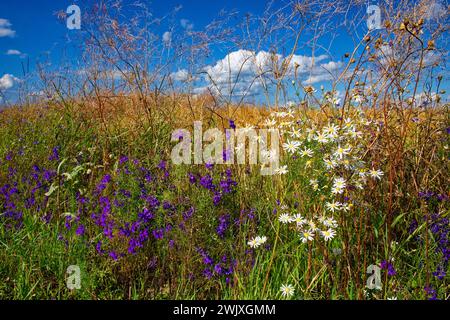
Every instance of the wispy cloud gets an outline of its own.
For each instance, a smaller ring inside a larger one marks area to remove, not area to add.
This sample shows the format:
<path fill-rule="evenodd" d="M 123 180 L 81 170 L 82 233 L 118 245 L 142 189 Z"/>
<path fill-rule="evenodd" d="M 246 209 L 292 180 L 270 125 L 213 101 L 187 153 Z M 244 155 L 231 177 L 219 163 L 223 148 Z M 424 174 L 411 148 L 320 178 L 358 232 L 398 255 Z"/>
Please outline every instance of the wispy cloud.
<path fill-rule="evenodd" d="M 22 53 L 18 50 L 13 49 L 9 49 L 6 53 L 8 55 L 21 55 Z"/>
<path fill-rule="evenodd" d="M 0 18 L 0 37 L 12 37 L 14 36 L 16 32 L 12 29 L 10 27 L 12 26 L 8 19 Z"/>
<path fill-rule="evenodd" d="M 185 29 L 189 31 L 193 29 L 194 28 L 194 24 L 189 21 L 191 20 L 185 19 L 181 19 L 180 22 L 181 26 Z"/>
<path fill-rule="evenodd" d="M 170 31 L 166 31 L 166 33 L 165 31 L 162 37 L 162 41 L 165 43 L 163 44 L 169 45 L 172 39 L 172 33 Z"/>
<path fill-rule="evenodd" d="M 7 90 L 13 87 L 15 83 L 19 81 L 19 79 L 15 77 L 11 74 L 5 74 L 1 77 L 0 78 L 0 90 Z"/>
<path fill-rule="evenodd" d="M 24 58 L 28 55 L 26 54 L 21 52 L 21 51 L 14 49 L 10 49 L 8 50 L 7 50 L 5 54 L 7 55 L 14 56 L 20 56 L 20 58 Z"/>

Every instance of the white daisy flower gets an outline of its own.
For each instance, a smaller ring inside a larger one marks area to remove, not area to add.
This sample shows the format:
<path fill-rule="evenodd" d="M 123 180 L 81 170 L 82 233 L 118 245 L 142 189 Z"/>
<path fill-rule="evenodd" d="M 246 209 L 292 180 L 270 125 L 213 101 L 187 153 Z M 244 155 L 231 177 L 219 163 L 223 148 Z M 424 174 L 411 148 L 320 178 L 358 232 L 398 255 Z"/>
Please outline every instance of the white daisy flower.
<path fill-rule="evenodd" d="M 307 148 L 306 148 L 300 152 L 300 155 L 303 157 L 307 156 L 308 157 L 312 157 L 313 155 L 313 151 L 311 149 Z"/>
<path fill-rule="evenodd" d="M 315 141 L 316 140 L 320 143 L 327 143 L 328 141 L 328 137 L 327 135 L 322 133 L 318 133 L 315 137 Z"/>
<path fill-rule="evenodd" d="M 373 169 L 369 171 L 369 175 L 373 178 L 381 180 L 381 178 L 384 174 L 381 170 L 377 170 Z"/>
<path fill-rule="evenodd" d="M 367 174 L 367 169 L 365 168 L 360 168 L 358 171 L 358 175 L 362 178 L 364 178 Z"/>
<path fill-rule="evenodd" d="M 345 179 L 341 177 L 336 177 L 338 178 L 334 178 L 334 186 L 338 187 L 339 188 L 344 188 L 346 187 L 345 180 Z"/>
<path fill-rule="evenodd" d="M 265 236 L 259 237 L 261 236 L 258 236 L 254 239 L 258 242 L 258 246 L 262 245 L 263 244 L 267 241 L 267 237 Z"/>
<path fill-rule="evenodd" d="M 343 189 L 335 188 L 337 187 L 332 187 L 331 192 L 333 194 L 341 194 L 343 193 Z"/>
<path fill-rule="evenodd" d="M 351 118 L 348 118 L 344 119 L 344 125 L 346 128 L 350 128 L 353 124 L 353 122 Z"/>
<path fill-rule="evenodd" d="M 287 167 L 287 165 L 283 165 L 285 166 L 282 166 L 274 170 L 275 173 L 281 175 L 283 175 L 287 173 L 288 172 Z"/>
<path fill-rule="evenodd" d="M 276 120 L 274 119 L 267 119 L 264 124 L 264 126 L 270 127 L 274 127 L 276 124 Z"/>
<path fill-rule="evenodd" d="M 338 177 L 334 179 L 334 185 L 333 183 L 332 193 L 335 194 L 339 194 L 343 193 L 343 192 L 346 187 L 346 183 L 344 178 Z"/>
<path fill-rule="evenodd" d="M 314 238 L 314 232 L 310 230 L 306 231 L 302 231 L 300 235 L 300 240 L 301 238 L 302 243 L 307 243 L 305 242 L 312 241 Z"/>
<path fill-rule="evenodd" d="M 336 234 L 335 230 L 334 230 L 330 228 L 328 230 L 322 231 L 321 230 L 321 234 L 325 241 L 327 241 L 333 239 Z"/>
<path fill-rule="evenodd" d="M 327 227 L 333 227 L 333 228 L 337 227 L 337 223 L 335 219 L 331 217 L 327 217 L 323 222 L 323 225 Z"/>
<path fill-rule="evenodd" d="M 306 219 L 304 219 L 300 214 L 296 214 L 291 218 L 291 222 L 292 222 L 296 223 L 298 227 L 303 225 L 307 223 Z"/>
<path fill-rule="evenodd" d="M 350 203 L 344 203 L 346 204 L 342 204 L 341 209 L 345 212 L 351 211 L 350 210 L 352 206 L 352 204 Z"/>
<path fill-rule="evenodd" d="M 301 132 L 299 128 L 291 128 L 292 131 L 288 133 L 292 136 L 290 137 L 300 138 L 301 136 Z"/>
<path fill-rule="evenodd" d="M 316 179 L 311 179 L 310 181 L 310 185 L 312 186 L 314 191 L 317 191 L 319 188 L 318 180 Z"/>
<path fill-rule="evenodd" d="M 344 148 L 340 146 L 339 145 L 336 151 L 335 150 L 334 156 L 340 159 L 343 159 L 344 156 L 349 154 L 351 150 L 351 147 Z"/>
<path fill-rule="evenodd" d="M 295 153 L 300 146 L 301 145 L 300 142 L 296 141 L 292 141 L 288 140 L 287 142 L 282 145 L 284 150 L 289 152 L 290 153 Z"/>
<path fill-rule="evenodd" d="M 310 229 L 310 231 L 315 232 L 317 229 L 318 231 L 318 228 L 316 224 L 313 220 L 309 220 L 307 223 Z"/>
<path fill-rule="evenodd" d="M 267 237 L 263 236 L 262 237 L 258 236 L 248 241 L 247 245 L 248 244 L 251 248 L 256 248 L 263 244 L 267 241 Z"/>
<path fill-rule="evenodd" d="M 254 248 L 258 247 L 258 242 L 255 238 L 250 240 L 246 243 L 252 248 Z"/>
<path fill-rule="evenodd" d="M 331 124 L 323 129 L 323 133 L 327 135 L 328 137 L 332 137 L 334 138 L 338 136 L 338 132 L 339 128 L 334 124 Z"/>
<path fill-rule="evenodd" d="M 332 212 L 334 212 L 340 210 L 341 204 L 340 202 L 334 201 L 332 202 L 327 202 L 326 204 L 326 208 Z"/>
<path fill-rule="evenodd" d="M 324 160 L 325 165 L 327 168 L 328 169 L 332 169 L 336 167 L 337 166 L 337 162 L 335 160 L 329 159 L 324 159 L 323 162 Z"/>
<path fill-rule="evenodd" d="M 285 224 L 291 222 L 291 216 L 289 214 L 285 213 L 283 214 L 281 214 L 278 219 L 281 223 Z"/>

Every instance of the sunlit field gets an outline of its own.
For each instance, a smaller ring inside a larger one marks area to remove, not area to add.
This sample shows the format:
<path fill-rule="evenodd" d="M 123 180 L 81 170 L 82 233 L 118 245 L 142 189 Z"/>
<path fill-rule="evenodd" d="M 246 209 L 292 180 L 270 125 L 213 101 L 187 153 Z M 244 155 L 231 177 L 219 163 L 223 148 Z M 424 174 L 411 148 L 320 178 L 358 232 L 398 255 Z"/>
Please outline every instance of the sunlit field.
<path fill-rule="evenodd" d="M 24 91 L 16 100 L 4 96 L 0 119 L 0 299 L 254 299 L 445 300 L 450 298 L 449 264 L 450 126 L 447 61 L 448 13 L 446 5 L 436 21 L 429 17 L 430 1 L 401 1 L 382 7 L 382 26 L 368 31 L 366 5 L 355 2 L 285 2 L 282 6 L 269 4 L 261 16 L 240 17 L 238 13 L 222 14 L 201 31 L 186 26 L 171 44 L 156 46 L 141 23 L 149 21 L 147 8 L 101 2 L 82 14 L 82 28 L 75 36 L 83 47 L 78 63 L 84 72 L 70 72 L 76 67 L 62 64 L 58 70 L 48 60 L 37 63 L 33 86 L 40 86 L 40 97 Z M 344 29 L 352 33 L 354 42 L 347 43 L 345 53 L 326 63 L 335 45 L 329 38 L 331 33 L 340 34 Z M 216 129 L 223 144 L 207 159 L 208 129 Z M 224 53 L 217 64 L 206 66 L 204 58 L 219 46 Z M 67 14 L 56 14 L 54 25 L 65 27 Z M 330 53 L 320 45 L 318 38 L 330 40 Z M 125 15 L 124 11 L 135 13 L 136 21 Z M 348 7 L 354 18 L 344 18 Z M 251 71 L 253 81 L 243 83 Z M 265 144 L 260 132 L 269 133 Z M 173 160 L 181 153 L 183 164 Z M 238 131 L 248 136 L 239 141 Z M 202 125 L 199 137 L 195 123 Z M 205 82 L 200 91 L 196 81 Z"/>

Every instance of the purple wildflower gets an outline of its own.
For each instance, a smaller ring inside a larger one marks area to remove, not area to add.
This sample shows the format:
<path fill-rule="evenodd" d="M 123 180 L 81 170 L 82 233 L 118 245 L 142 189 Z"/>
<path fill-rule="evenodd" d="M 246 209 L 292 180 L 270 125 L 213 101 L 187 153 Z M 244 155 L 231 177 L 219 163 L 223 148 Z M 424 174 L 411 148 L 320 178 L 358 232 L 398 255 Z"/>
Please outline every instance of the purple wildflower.
<path fill-rule="evenodd" d="M 163 160 L 158 164 L 158 168 L 162 170 L 166 170 L 167 163 L 165 163 L 167 162 Z"/>
<path fill-rule="evenodd" d="M 82 224 L 80 224 L 76 230 L 76 235 L 81 236 L 83 236 L 85 232 L 85 226 Z"/>
<path fill-rule="evenodd" d="M 128 161 L 130 159 L 126 156 L 121 156 L 119 160 L 119 165 L 121 165 Z"/>
<path fill-rule="evenodd" d="M 118 256 L 116 252 L 115 251 L 111 251 L 109 254 L 109 255 L 113 260 L 117 260 L 118 258 Z"/>
<path fill-rule="evenodd" d="M 212 177 L 208 174 L 200 178 L 200 185 L 204 187 L 204 188 L 209 190 L 213 190 L 217 187 L 213 184 L 213 180 Z"/>
<path fill-rule="evenodd" d="M 188 174 L 189 178 L 189 182 L 192 184 L 196 183 L 197 179 L 195 175 L 191 173 Z"/>
<path fill-rule="evenodd" d="M 393 265 L 389 262 L 385 260 L 383 260 L 380 265 L 381 270 L 382 269 L 386 269 L 388 273 L 388 276 L 392 276 L 396 275 L 396 271 Z"/>
<path fill-rule="evenodd" d="M 154 229 L 152 233 L 155 239 L 162 239 L 164 235 L 164 229 Z"/>
<path fill-rule="evenodd" d="M 61 147 L 57 146 L 52 149 L 52 153 L 49 158 L 50 161 L 58 161 L 59 159 L 59 148 Z"/>
<path fill-rule="evenodd" d="M 427 295 L 429 300 L 437 300 L 437 295 L 436 290 L 435 290 L 430 286 L 426 286 L 425 288 L 424 286 L 424 291 L 425 291 Z"/>
<path fill-rule="evenodd" d="M 229 224 L 230 216 L 231 215 L 227 214 L 219 217 L 219 224 L 216 230 L 217 233 L 220 238 L 224 238 L 224 236 Z"/>
<path fill-rule="evenodd" d="M 433 275 L 437 277 L 440 280 L 444 279 L 446 275 L 446 273 L 443 267 L 443 266 L 439 265 L 441 266 L 438 266 L 436 271 L 432 273 L 434 274 Z"/>

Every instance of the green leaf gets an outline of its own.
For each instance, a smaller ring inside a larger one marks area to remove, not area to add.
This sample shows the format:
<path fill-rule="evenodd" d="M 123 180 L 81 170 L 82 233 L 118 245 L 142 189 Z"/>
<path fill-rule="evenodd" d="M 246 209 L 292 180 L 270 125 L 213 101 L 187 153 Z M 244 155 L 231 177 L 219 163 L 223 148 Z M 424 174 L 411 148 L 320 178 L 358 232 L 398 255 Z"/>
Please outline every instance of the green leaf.
<path fill-rule="evenodd" d="M 58 165 L 57 169 L 57 173 L 58 175 L 60 174 L 60 170 L 62 166 L 67 160 L 67 158 L 64 158 Z"/>
<path fill-rule="evenodd" d="M 53 182 L 49 189 L 47 193 L 45 193 L 46 198 L 47 197 L 50 197 L 53 192 L 59 188 L 60 187 L 56 185 L 55 182 Z"/>
<path fill-rule="evenodd" d="M 402 218 L 408 213 L 406 212 L 396 217 L 392 223 L 391 225 L 392 229 L 401 219 Z"/>

